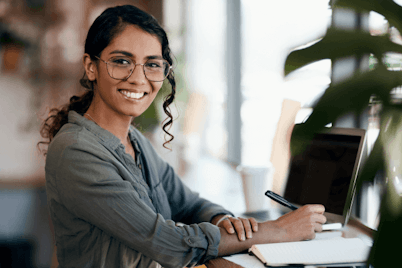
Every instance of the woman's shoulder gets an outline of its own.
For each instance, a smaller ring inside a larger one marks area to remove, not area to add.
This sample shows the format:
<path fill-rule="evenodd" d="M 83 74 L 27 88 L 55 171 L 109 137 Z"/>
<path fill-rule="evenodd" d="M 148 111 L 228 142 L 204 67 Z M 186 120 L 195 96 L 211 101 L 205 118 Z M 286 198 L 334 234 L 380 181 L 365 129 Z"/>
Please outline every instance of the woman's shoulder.
<path fill-rule="evenodd" d="M 84 127 L 76 124 L 68 123 L 62 127 L 54 138 L 49 145 L 47 152 L 47 158 L 52 157 L 58 158 L 72 150 L 79 148 L 80 150 L 85 151 L 99 143 L 95 135 L 94 135 Z"/>
<path fill-rule="evenodd" d="M 80 114 L 74 111 L 70 111 L 68 117 L 68 122 L 64 125 L 62 127 L 54 138 L 52 142 L 50 143 L 49 150 L 53 147 L 60 149 L 68 147 L 76 144 L 80 146 L 79 147 L 84 149 L 89 146 L 94 147 L 92 146 L 98 147 L 102 144 L 107 146 L 108 144 L 113 147 L 120 143 L 117 137 L 105 130 L 100 127 L 95 123 L 85 118 Z"/>

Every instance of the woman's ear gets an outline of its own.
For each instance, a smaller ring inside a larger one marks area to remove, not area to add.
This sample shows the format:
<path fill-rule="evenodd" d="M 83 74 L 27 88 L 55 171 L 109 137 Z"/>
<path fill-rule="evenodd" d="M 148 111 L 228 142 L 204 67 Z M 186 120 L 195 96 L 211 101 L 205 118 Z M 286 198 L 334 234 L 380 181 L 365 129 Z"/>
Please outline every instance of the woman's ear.
<path fill-rule="evenodd" d="M 93 62 L 89 54 L 85 53 L 83 57 L 83 63 L 85 70 L 87 76 L 90 81 L 95 81 L 96 79 L 97 66 L 96 65 L 94 61 Z"/>

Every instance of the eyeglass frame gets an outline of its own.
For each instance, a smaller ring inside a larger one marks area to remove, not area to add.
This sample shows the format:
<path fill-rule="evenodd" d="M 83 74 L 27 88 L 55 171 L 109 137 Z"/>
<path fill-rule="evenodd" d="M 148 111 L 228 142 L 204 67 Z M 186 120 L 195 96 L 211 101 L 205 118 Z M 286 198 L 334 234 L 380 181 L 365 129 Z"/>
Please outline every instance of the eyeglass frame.
<path fill-rule="evenodd" d="M 171 66 L 164 58 L 163 61 L 165 61 L 169 66 L 168 71 L 164 79 L 159 81 L 150 80 L 147 76 L 145 72 L 145 64 L 137 63 L 135 61 L 131 60 L 134 65 L 134 67 L 131 71 L 129 75 L 126 77 L 121 79 L 112 77 L 109 72 L 108 65 L 109 61 L 106 61 L 97 56 L 93 56 L 96 58 L 100 60 L 106 64 L 106 67 L 108 75 L 113 79 L 118 80 L 126 80 L 130 78 L 134 71 L 137 65 L 141 65 L 143 68 L 143 72 L 148 81 L 155 82 L 163 82 L 168 76 L 173 66 Z"/>

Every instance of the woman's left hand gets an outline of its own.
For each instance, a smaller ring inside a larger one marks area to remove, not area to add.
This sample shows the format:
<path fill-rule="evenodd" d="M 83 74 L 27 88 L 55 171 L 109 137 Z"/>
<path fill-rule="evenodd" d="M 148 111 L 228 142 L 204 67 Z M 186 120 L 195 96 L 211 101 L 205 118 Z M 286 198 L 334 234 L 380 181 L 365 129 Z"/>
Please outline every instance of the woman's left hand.
<path fill-rule="evenodd" d="M 254 218 L 250 217 L 252 218 L 233 217 L 228 215 L 224 215 L 226 216 L 221 217 L 216 221 L 215 225 L 216 225 L 225 229 L 229 234 L 234 234 L 236 231 L 239 241 L 243 241 L 247 238 L 252 238 L 252 233 L 258 231 L 258 224 L 257 222 Z"/>

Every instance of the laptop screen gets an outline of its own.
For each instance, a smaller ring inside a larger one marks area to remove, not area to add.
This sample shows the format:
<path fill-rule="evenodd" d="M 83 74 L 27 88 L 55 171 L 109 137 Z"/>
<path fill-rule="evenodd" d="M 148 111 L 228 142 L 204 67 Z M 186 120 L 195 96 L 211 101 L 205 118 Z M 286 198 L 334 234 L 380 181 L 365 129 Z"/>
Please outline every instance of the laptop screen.
<path fill-rule="evenodd" d="M 290 163 L 288 177 L 284 193 L 284 197 L 291 202 L 299 205 L 310 204 L 323 204 L 328 212 L 343 216 L 345 206 L 351 206 L 351 200 L 348 201 L 349 195 L 353 194 L 351 190 L 355 181 L 357 167 L 361 157 L 362 138 L 363 140 L 365 135 L 350 135 L 338 133 L 336 134 L 330 132 L 317 134 L 301 154 L 293 156 Z"/>

